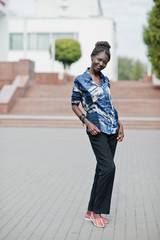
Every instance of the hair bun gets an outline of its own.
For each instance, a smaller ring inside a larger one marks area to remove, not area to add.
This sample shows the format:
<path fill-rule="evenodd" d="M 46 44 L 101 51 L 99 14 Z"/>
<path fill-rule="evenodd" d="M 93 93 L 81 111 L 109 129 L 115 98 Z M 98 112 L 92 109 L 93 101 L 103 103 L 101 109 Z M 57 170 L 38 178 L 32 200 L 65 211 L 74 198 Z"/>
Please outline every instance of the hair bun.
<path fill-rule="evenodd" d="M 108 49 L 112 48 L 111 47 L 107 41 L 98 41 L 95 45 L 95 47 L 103 47 Z"/>
<path fill-rule="evenodd" d="M 108 56 L 108 60 L 109 62 L 111 57 L 110 50 L 111 46 L 110 45 L 107 41 L 98 41 L 95 45 L 95 46 L 91 54 L 91 57 L 95 56 L 101 52 L 106 52 L 104 53 Z"/>

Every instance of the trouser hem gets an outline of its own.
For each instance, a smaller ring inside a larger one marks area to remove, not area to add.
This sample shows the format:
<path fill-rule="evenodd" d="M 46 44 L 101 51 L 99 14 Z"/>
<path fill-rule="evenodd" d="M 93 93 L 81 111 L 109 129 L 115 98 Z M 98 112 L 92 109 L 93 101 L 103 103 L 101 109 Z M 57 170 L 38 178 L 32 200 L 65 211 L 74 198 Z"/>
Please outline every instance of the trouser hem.
<path fill-rule="evenodd" d="M 97 214 L 110 214 L 110 211 L 100 210 L 88 209 L 88 211 L 91 211 Z"/>

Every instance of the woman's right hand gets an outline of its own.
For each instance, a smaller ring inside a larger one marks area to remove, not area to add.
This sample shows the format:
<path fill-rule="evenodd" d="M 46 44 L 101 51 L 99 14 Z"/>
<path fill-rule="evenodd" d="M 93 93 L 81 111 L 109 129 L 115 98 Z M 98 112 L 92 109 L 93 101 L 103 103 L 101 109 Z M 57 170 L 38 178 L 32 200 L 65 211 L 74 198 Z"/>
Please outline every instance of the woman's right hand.
<path fill-rule="evenodd" d="M 99 129 L 93 124 L 88 120 L 86 124 L 87 128 L 88 126 L 89 131 L 92 135 L 96 135 L 100 133 L 101 133 Z"/>
<path fill-rule="evenodd" d="M 89 131 L 92 135 L 96 135 L 100 133 L 100 130 L 86 118 L 84 118 L 84 122 L 87 127 L 88 127 Z M 77 116 L 79 117 L 82 113 L 82 112 L 79 107 L 80 106 L 74 105 L 72 105 L 72 109 Z"/>

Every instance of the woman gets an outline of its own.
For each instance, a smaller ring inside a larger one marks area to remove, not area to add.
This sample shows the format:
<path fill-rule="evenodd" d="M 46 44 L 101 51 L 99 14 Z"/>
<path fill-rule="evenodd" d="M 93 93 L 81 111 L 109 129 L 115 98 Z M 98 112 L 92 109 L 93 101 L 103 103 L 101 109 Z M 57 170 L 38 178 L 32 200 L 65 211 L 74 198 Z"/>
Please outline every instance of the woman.
<path fill-rule="evenodd" d="M 82 75 L 80 75 L 75 79 L 73 89 L 71 102 L 72 104 L 72 108 L 74 112 L 86 126 L 87 133 L 89 137 L 92 148 L 96 157 L 97 163 L 94 180 L 87 212 L 85 218 L 87 220 L 91 220 L 96 227 L 105 227 L 105 224 L 110 222 L 107 219 L 102 217 L 101 214 L 110 214 L 110 205 L 113 185 L 115 172 L 115 165 L 113 161 L 117 143 L 117 141 L 122 141 L 124 136 L 122 123 L 118 120 L 118 116 L 117 112 L 113 106 L 110 95 L 110 86 L 108 78 L 100 72 L 107 66 L 107 64 L 110 60 L 110 46 L 108 42 L 101 42 L 97 42 L 91 54 L 91 67 L 86 70 Z M 79 107 L 80 101 L 87 115 L 83 114 Z"/>

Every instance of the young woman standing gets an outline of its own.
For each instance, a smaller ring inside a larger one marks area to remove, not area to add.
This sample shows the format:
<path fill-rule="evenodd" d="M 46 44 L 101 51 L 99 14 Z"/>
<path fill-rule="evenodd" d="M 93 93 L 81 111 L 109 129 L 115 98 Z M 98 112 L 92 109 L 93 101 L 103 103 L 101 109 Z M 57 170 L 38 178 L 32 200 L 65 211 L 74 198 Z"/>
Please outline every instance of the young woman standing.
<path fill-rule="evenodd" d="M 110 93 L 110 86 L 108 78 L 100 72 L 107 66 L 107 64 L 110 60 L 110 47 L 109 43 L 105 41 L 97 42 L 91 54 L 91 66 L 81 75 L 80 75 L 75 79 L 73 89 L 71 101 L 73 110 L 75 113 L 86 126 L 87 133 L 89 137 L 92 148 L 96 157 L 97 163 L 93 185 L 88 206 L 88 210 L 85 217 L 86 220 L 91 220 L 96 227 L 105 227 L 105 224 L 109 222 L 107 219 L 102 217 L 101 214 L 110 214 L 110 205 L 115 172 L 114 158 L 117 142 L 118 141 L 122 141 L 124 136 L 123 127 L 121 123 L 118 119 L 118 115 L 112 103 Z M 79 107 L 80 101 L 87 114 L 82 113 Z"/>

